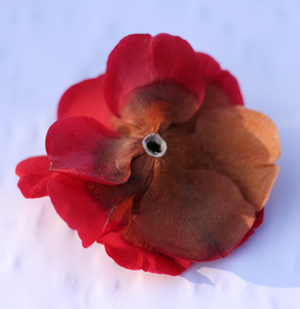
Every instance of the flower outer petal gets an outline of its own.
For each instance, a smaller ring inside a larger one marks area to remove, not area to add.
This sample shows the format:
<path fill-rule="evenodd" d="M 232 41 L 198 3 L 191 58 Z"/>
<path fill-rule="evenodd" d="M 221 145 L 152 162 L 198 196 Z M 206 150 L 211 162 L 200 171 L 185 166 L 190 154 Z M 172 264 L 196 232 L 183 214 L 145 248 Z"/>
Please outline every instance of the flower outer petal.
<path fill-rule="evenodd" d="M 68 225 L 72 229 L 77 230 L 84 247 L 88 247 L 100 237 L 109 231 L 121 229 L 126 223 L 126 211 L 119 214 L 125 217 L 118 218 L 118 226 L 115 224 L 117 220 L 107 228 L 107 219 L 112 209 L 119 205 L 129 210 L 130 209 L 132 200 L 128 198 L 133 192 L 127 192 L 126 186 L 122 185 L 112 186 L 87 182 L 77 178 L 72 177 L 68 175 L 60 174 L 56 178 L 49 181 L 47 187 L 48 193 L 53 204 L 57 212 L 60 216 Z"/>
<path fill-rule="evenodd" d="M 244 105 L 242 95 L 238 83 L 236 79 L 231 73 L 226 70 L 222 70 L 220 66 L 213 58 L 206 54 L 202 53 L 197 53 L 198 59 L 200 64 L 203 71 L 203 77 L 205 85 L 205 95 L 203 103 L 199 112 L 202 113 L 210 109 L 218 107 L 222 107 L 239 105 L 242 106 Z"/>
<path fill-rule="evenodd" d="M 175 276 L 180 274 L 188 268 L 193 262 L 186 260 L 173 257 L 167 255 L 154 249 L 143 248 L 139 246 L 132 244 L 125 240 L 121 233 L 110 233 L 98 242 L 105 244 L 105 249 L 108 255 L 119 265 L 128 269 L 135 270 L 142 270 L 148 272 L 162 274 L 166 274 L 170 275 Z"/>
<path fill-rule="evenodd" d="M 90 181 L 109 184 L 117 184 L 124 183 L 129 179 L 131 171 L 130 168 L 131 160 L 145 151 L 138 139 L 132 138 L 120 138 L 116 132 L 109 131 L 94 119 L 87 117 L 71 117 L 59 120 L 52 125 L 49 130 L 46 139 L 46 149 L 51 162 L 51 171 L 62 172 Z"/>
<path fill-rule="evenodd" d="M 197 120 L 204 113 L 215 108 L 224 108 L 232 106 L 243 106 L 244 104 L 240 89 L 236 78 L 227 71 L 221 69 L 220 65 L 211 57 L 209 55 L 202 53 L 196 53 L 201 67 L 205 88 L 205 95 L 201 107 L 191 119 L 182 124 L 172 124 L 172 132 L 168 132 L 169 135 L 181 135 L 185 131 L 190 134 L 194 131 Z M 166 124 L 161 131 L 165 131 Z M 174 132 L 176 127 L 177 133 Z"/>
<path fill-rule="evenodd" d="M 127 96 L 136 89 L 162 82 L 165 84 L 174 84 L 179 86 L 196 95 L 197 101 L 190 101 L 185 108 L 189 113 L 188 117 L 191 117 L 199 107 L 203 99 L 204 91 L 201 70 L 196 54 L 188 43 L 184 40 L 178 37 L 162 34 L 153 37 L 141 34 L 127 36 L 119 43 L 111 53 L 108 59 L 104 83 L 104 94 L 110 108 L 115 115 L 120 117 L 125 106 L 130 103 Z M 180 119 L 184 121 L 187 119 Z"/>
<path fill-rule="evenodd" d="M 269 117 L 258 112 L 241 107 L 230 107 L 212 110 L 203 114 L 198 120 L 195 137 L 190 143 L 190 147 L 197 156 L 191 156 L 196 160 L 190 168 L 210 169 L 226 175 L 236 183 L 241 190 L 246 199 L 255 207 L 257 211 L 261 210 L 267 200 L 271 189 L 279 171 L 278 166 L 272 164 L 280 157 L 280 145 L 277 127 Z"/>
<path fill-rule="evenodd" d="M 225 256 L 240 243 L 251 228 L 255 219 L 255 209 L 243 197 L 235 184 L 228 178 L 215 172 L 206 170 L 190 171 L 183 170 L 177 171 L 171 168 L 170 163 L 168 167 L 157 167 L 153 182 L 141 201 L 141 212 L 136 223 L 136 232 L 138 236 L 155 248 L 171 256 L 194 261 L 204 261 L 213 260 Z"/>
<path fill-rule="evenodd" d="M 103 94 L 103 85 L 104 75 L 98 76 L 100 77 L 85 80 L 74 85 L 67 90 L 63 95 L 58 105 L 57 118 L 60 119 L 67 117 L 80 116 L 84 116 L 93 118 L 100 122 L 104 126 L 108 128 L 114 130 L 121 120 L 114 116 L 109 109 L 105 101 Z"/>
<path fill-rule="evenodd" d="M 36 157 L 33 157 L 25 160 L 19 163 L 16 168 L 16 173 L 20 178 L 19 183 L 18 181 L 18 186 L 25 198 L 35 198 L 42 197 L 47 195 L 47 184 L 50 179 L 54 178 L 57 174 L 49 171 L 50 162 L 47 156 L 40 156 Z"/>
<path fill-rule="evenodd" d="M 60 174 L 54 179 L 50 181 L 47 186 L 48 194 L 57 212 L 61 217 L 72 229 L 77 230 L 84 247 L 90 246 L 93 242 L 110 233 L 120 231 L 126 227 L 130 216 L 134 201 L 133 199 L 138 197 L 140 193 L 144 192 L 148 186 L 150 172 L 153 168 L 153 163 L 148 156 L 144 155 L 134 159 L 132 163 L 132 173 L 127 183 L 116 185 L 109 185 L 86 181 L 66 174 Z"/>

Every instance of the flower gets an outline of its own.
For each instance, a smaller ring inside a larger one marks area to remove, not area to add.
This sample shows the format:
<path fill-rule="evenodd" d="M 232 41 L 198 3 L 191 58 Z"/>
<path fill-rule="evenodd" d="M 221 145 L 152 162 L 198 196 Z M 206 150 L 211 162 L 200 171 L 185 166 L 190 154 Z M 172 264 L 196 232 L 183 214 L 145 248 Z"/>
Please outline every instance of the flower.
<path fill-rule="evenodd" d="M 225 257 L 235 248 L 246 241 L 263 219 L 263 209 L 278 173 L 278 168 L 274 163 L 280 155 L 280 145 L 276 126 L 267 116 L 243 107 L 243 102 L 237 81 L 228 71 L 222 70 L 217 62 L 208 55 L 195 52 L 184 39 L 165 34 L 154 36 L 146 35 L 133 35 L 125 37 L 115 48 L 109 56 L 105 74 L 72 86 L 62 97 L 58 109 L 58 119 L 49 129 L 46 139 L 47 156 L 33 157 L 19 163 L 15 172 L 20 176 L 18 186 L 26 198 L 49 196 L 57 212 L 71 229 L 77 230 L 85 248 L 96 242 L 104 244 L 107 254 L 123 267 L 173 275 L 180 274 L 195 261 L 207 261 Z"/>

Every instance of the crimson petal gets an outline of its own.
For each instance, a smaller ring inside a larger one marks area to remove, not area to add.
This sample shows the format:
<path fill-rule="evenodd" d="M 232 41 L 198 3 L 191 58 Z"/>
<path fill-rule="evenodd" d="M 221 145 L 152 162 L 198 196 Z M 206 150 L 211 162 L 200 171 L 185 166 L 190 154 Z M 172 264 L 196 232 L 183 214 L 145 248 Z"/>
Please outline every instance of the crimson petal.
<path fill-rule="evenodd" d="M 229 72 L 225 70 L 222 70 L 220 66 L 213 58 L 206 54 L 202 53 L 197 53 L 198 59 L 200 64 L 203 71 L 203 77 L 205 85 L 205 95 L 203 105 L 201 106 L 200 113 L 202 113 L 207 110 L 213 108 L 222 106 L 243 105 L 243 100 L 241 92 L 237 81 L 235 77 Z"/>
<path fill-rule="evenodd" d="M 191 265 L 191 262 L 186 260 L 177 258 L 171 257 L 160 252 L 156 250 L 149 250 L 133 245 L 123 240 L 121 233 L 112 233 L 107 235 L 101 243 L 104 243 L 107 254 L 119 265 L 128 269 L 135 270 L 143 270 L 147 272 L 162 274 L 166 274 L 174 276 L 181 274 L 184 271 Z"/>
<path fill-rule="evenodd" d="M 51 162 L 51 171 L 62 172 L 79 177 L 85 180 L 109 184 L 117 184 L 126 182 L 130 176 L 130 164 L 132 159 L 143 151 L 141 143 L 135 138 L 121 138 L 114 132 L 108 130 L 95 120 L 87 117 L 72 117 L 59 120 L 52 125 L 49 130 L 46 139 L 46 149 Z"/>
<path fill-rule="evenodd" d="M 103 84 L 104 76 L 102 75 L 96 78 L 86 80 L 76 84 L 69 88 L 63 95 L 59 103 L 57 115 L 58 119 L 74 116 L 84 116 L 93 118 L 99 121 L 103 125 L 109 128 L 113 129 L 115 124 L 117 121 L 116 117 L 112 114 L 107 105 L 104 99 L 103 92 Z"/>
<path fill-rule="evenodd" d="M 229 178 L 214 172 L 205 170 L 193 171 L 188 172 L 183 170 L 178 175 L 171 171 L 162 168 L 157 173 L 155 179 L 141 201 L 141 213 L 136 222 L 136 233 L 145 241 L 154 247 L 169 255 L 194 261 L 204 261 L 216 259 L 225 256 L 240 243 L 251 228 L 255 219 L 255 209 L 243 197 L 237 187 Z"/>
<path fill-rule="evenodd" d="M 185 109 L 189 110 L 190 118 L 201 104 L 204 94 L 203 83 L 200 66 L 196 54 L 188 43 L 183 39 L 165 34 L 161 34 L 154 37 L 147 35 L 132 35 L 125 38 L 117 45 L 110 55 L 108 60 L 104 83 L 104 94 L 110 108 L 115 115 L 120 116 L 126 104 L 130 104 L 126 98 L 135 89 L 161 82 L 174 84 L 182 87 L 197 96 L 196 104 L 192 99 Z"/>
<path fill-rule="evenodd" d="M 115 229 L 119 226 L 114 226 L 115 220 L 109 228 L 107 228 L 108 219 L 109 215 L 114 208 L 121 204 L 131 203 L 131 199 L 127 200 L 126 189 L 122 185 L 118 186 L 111 186 L 87 182 L 67 175 L 60 174 L 54 179 L 49 181 L 47 187 L 48 193 L 57 212 L 61 217 L 72 229 L 77 230 L 84 247 L 88 247 L 95 241 L 109 230 Z M 122 223 L 122 218 L 120 218 L 118 223 Z M 124 211 L 121 215 L 127 215 Z"/>
<path fill-rule="evenodd" d="M 47 195 L 47 184 L 50 179 L 56 176 L 56 173 L 50 172 L 49 171 L 50 162 L 47 156 L 38 156 L 40 157 L 35 157 L 27 159 L 19 163 L 16 168 L 16 173 L 20 178 L 19 183 L 18 181 L 18 186 L 22 193 L 26 198 L 35 198 L 42 197 Z"/>

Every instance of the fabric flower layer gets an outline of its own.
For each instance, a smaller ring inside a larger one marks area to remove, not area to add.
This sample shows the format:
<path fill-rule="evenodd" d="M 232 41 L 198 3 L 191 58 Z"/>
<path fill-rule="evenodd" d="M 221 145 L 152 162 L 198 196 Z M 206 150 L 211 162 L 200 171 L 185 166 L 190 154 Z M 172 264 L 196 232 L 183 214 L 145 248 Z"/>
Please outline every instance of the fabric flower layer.
<path fill-rule="evenodd" d="M 195 52 L 185 40 L 164 33 L 153 37 L 146 35 L 132 35 L 124 38 L 109 55 L 105 74 L 72 86 L 62 97 L 58 109 L 58 120 L 50 127 L 46 139 L 47 156 L 34 157 L 21 162 L 15 171 L 20 177 L 18 185 L 26 199 L 49 196 L 57 212 L 70 228 L 77 230 L 85 248 L 96 242 L 104 244 L 107 254 L 120 265 L 130 269 L 175 275 L 180 274 L 195 261 L 207 261 L 225 257 L 235 248 L 246 241 L 263 219 L 263 209 L 278 173 L 278 168 L 274 163 L 280 155 L 280 145 L 276 126 L 267 116 L 243 107 L 243 101 L 236 79 L 227 71 L 222 70 L 217 62 L 207 55 Z"/>

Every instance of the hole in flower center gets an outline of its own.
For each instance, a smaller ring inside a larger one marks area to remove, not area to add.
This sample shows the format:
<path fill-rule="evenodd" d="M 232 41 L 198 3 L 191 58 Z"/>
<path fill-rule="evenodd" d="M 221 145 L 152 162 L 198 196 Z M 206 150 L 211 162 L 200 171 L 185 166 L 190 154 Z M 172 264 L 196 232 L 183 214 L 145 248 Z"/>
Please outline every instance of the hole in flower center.
<path fill-rule="evenodd" d="M 147 144 L 148 149 L 154 153 L 161 153 L 161 145 L 153 141 L 151 141 L 148 143 Z"/>
<path fill-rule="evenodd" d="M 166 143 L 160 135 L 155 133 L 153 133 L 148 135 L 143 139 L 142 143 L 144 148 L 148 154 L 154 157 L 161 157 L 165 154 L 167 149 L 167 145 Z"/>

